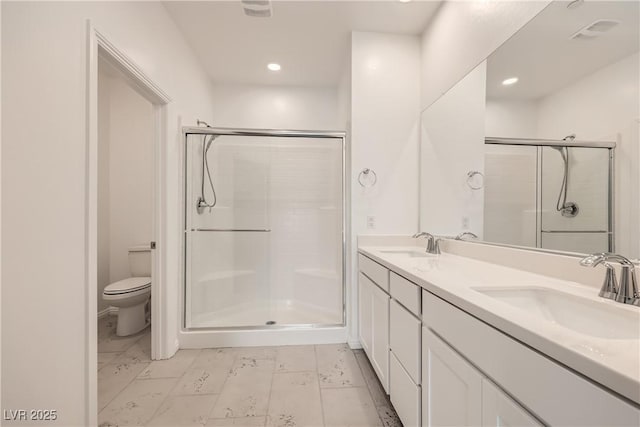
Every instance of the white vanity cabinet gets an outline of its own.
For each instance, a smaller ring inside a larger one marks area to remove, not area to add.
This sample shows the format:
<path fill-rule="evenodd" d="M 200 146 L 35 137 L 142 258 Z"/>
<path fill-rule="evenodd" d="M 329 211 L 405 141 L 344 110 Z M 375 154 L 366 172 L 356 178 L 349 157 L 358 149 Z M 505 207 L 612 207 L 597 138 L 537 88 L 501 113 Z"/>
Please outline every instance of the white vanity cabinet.
<path fill-rule="evenodd" d="M 423 411 L 427 411 L 424 426 L 449 424 L 464 425 L 503 426 L 507 425 L 528 426 L 548 425 L 555 426 L 640 426 L 640 411 L 608 391 L 489 325 L 479 320 L 431 293 L 423 290 L 423 331 L 425 335 L 423 362 Z M 440 389 L 453 393 L 452 400 L 464 398 L 458 406 L 474 409 L 475 418 L 468 423 L 455 418 L 447 419 L 429 417 L 429 410 L 436 414 L 447 406 L 436 392 Z M 455 389 L 443 387 L 437 378 L 448 378 L 450 385 L 455 377 L 458 384 Z M 472 370 L 479 380 L 471 387 Z M 437 361 L 441 354 L 448 354 L 442 357 L 443 362 Z"/>
<path fill-rule="evenodd" d="M 537 426 L 640 426 L 640 408 L 601 385 L 558 362 L 554 358 L 515 339 L 509 333 L 510 324 L 505 320 L 490 324 L 472 315 L 464 307 L 465 299 L 456 302 L 455 289 L 449 288 L 437 297 L 438 284 L 424 281 L 424 288 L 405 278 L 415 276 L 387 261 L 384 266 L 360 254 L 359 259 L 359 290 L 360 340 L 404 427 L 469 426 L 497 427 L 502 426 L 532 427 Z M 433 285 L 434 293 L 427 291 Z"/>
<path fill-rule="evenodd" d="M 390 399 L 400 419 L 405 427 L 420 426 L 421 395 L 421 321 L 410 311 L 397 301 L 392 293 L 390 312 Z"/>
<path fill-rule="evenodd" d="M 451 426 L 478 426 L 482 424 L 482 375 L 456 352 L 426 327 L 422 328 L 422 382 L 424 391 L 422 395 L 422 427 Z"/>
<path fill-rule="evenodd" d="M 531 414 L 514 401 L 488 379 L 483 378 L 482 383 L 482 427 L 502 427 L 507 426 L 530 427 L 542 427 L 542 424 L 537 421 Z"/>
<path fill-rule="evenodd" d="M 390 297 L 377 282 L 373 281 L 367 273 L 372 275 L 388 289 L 388 277 L 389 271 L 360 254 L 359 259 L 360 269 L 358 282 L 359 286 L 359 337 L 361 344 L 371 363 L 385 391 L 389 394 L 389 315 Z"/>

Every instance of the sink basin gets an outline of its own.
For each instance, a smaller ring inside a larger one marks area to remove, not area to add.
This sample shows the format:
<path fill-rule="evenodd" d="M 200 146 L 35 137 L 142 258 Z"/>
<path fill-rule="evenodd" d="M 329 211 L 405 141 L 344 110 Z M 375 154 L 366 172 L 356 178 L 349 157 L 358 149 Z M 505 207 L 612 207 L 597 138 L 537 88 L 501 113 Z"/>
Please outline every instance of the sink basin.
<path fill-rule="evenodd" d="M 381 250 L 380 253 L 387 254 L 393 254 L 405 256 L 412 258 L 424 258 L 434 256 L 431 254 L 426 253 L 426 251 L 408 250 Z"/>
<path fill-rule="evenodd" d="M 613 339 L 640 339 L 640 312 L 616 307 L 603 301 L 595 301 L 570 294 L 546 288 L 534 287 L 526 288 L 473 288 L 478 292 L 515 307 L 524 310 L 528 314 L 543 320 L 557 324 L 582 334 L 600 338 Z"/>

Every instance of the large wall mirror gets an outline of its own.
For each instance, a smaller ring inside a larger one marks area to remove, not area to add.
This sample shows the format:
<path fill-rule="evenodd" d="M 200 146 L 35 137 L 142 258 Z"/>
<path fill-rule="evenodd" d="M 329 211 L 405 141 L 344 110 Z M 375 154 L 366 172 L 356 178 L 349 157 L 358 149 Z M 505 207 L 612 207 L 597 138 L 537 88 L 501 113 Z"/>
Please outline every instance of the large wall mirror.
<path fill-rule="evenodd" d="M 486 242 L 581 253 L 614 251 L 635 258 L 640 256 L 639 210 L 640 180 L 639 170 L 640 91 L 639 87 L 640 3 L 611 1 L 554 1 L 456 85 L 421 114 L 421 198 L 420 229 L 434 233 L 454 236 L 464 231 L 472 232 Z"/>

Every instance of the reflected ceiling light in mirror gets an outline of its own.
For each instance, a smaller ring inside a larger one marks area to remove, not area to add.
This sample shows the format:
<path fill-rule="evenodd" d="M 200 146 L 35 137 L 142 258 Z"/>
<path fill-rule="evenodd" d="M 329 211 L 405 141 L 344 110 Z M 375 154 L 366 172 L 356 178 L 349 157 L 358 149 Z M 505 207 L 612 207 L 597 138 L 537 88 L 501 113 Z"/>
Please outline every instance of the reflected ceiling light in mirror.
<path fill-rule="evenodd" d="M 508 78 L 502 81 L 502 85 L 507 86 L 513 85 L 514 84 L 518 82 L 518 77 L 510 77 L 512 78 Z"/>
<path fill-rule="evenodd" d="M 274 71 L 274 72 L 282 70 L 281 69 L 281 65 L 277 63 L 269 63 L 267 66 L 267 67 L 270 71 Z"/>

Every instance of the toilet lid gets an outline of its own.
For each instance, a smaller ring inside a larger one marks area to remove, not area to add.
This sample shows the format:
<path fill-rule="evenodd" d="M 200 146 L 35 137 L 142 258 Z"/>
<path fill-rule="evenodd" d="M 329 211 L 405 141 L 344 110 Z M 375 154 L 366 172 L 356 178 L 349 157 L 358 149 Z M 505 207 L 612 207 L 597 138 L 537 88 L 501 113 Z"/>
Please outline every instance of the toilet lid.
<path fill-rule="evenodd" d="M 121 294 L 133 292 L 141 290 L 150 287 L 151 281 L 151 277 L 133 277 L 118 281 L 108 285 L 104 289 L 104 294 L 109 295 Z"/>

